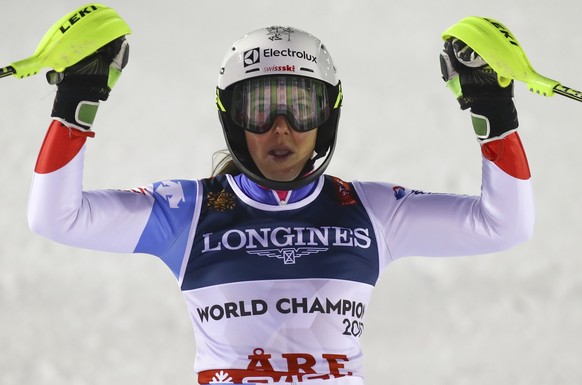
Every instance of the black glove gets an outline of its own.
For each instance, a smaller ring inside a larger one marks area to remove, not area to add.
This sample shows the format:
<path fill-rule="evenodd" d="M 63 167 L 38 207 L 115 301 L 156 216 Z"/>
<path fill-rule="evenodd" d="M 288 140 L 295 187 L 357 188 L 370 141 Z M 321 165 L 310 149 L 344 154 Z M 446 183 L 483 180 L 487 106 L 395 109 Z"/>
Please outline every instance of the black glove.
<path fill-rule="evenodd" d="M 78 129 L 82 131 L 90 131 L 93 122 L 100 102 L 107 100 L 110 92 L 128 61 L 129 55 L 129 45 L 123 36 L 104 46 L 91 55 L 61 72 L 49 71 L 46 76 L 49 84 L 57 84 L 57 91 L 51 116 L 56 119 L 61 121 L 69 127 Z"/>
<path fill-rule="evenodd" d="M 440 55 L 441 72 L 447 85 L 455 95 L 462 109 L 470 108 L 472 115 L 472 123 L 478 138 L 483 142 L 499 139 L 514 131 L 518 126 L 517 112 L 513 102 L 513 81 L 506 87 L 500 86 L 497 77 L 497 73 L 472 49 L 459 39 L 451 38 L 445 41 L 443 51 Z"/>

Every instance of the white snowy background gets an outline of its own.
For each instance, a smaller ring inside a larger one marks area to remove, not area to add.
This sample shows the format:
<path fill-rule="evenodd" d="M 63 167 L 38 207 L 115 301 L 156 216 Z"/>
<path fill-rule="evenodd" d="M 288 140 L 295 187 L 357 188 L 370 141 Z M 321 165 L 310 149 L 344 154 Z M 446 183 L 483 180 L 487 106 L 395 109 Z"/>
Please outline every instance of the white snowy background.
<path fill-rule="evenodd" d="M 112 0 L 104 3 L 114 7 L 132 27 L 130 63 L 107 103 L 101 106 L 87 154 L 85 188 L 127 188 L 171 178 L 200 178 L 210 174 L 212 152 L 224 148 L 213 97 L 220 61 L 232 42 L 248 31 L 277 23 L 307 30 L 324 40 L 338 66 L 345 93 L 338 147 L 328 172 L 349 180 L 384 180 L 427 191 L 479 194 L 480 184 L 480 153 L 466 112 L 461 112 L 441 80 L 438 59 L 441 31 L 468 15 L 490 16 L 503 22 L 517 36 L 537 71 L 581 90 L 582 39 L 580 30 L 581 0 L 393 1 L 304 0 L 286 1 L 163 1 Z M 363 343 L 368 384 L 417 385 L 464 384 L 561 385 L 582 383 L 582 221 L 581 176 L 582 104 L 559 96 L 547 98 L 531 94 L 521 82 L 515 89 L 522 139 L 528 152 L 535 190 L 537 218 L 534 237 L 527 243 L 494 255 L 440 259 L 412 258 L 393 263 L 383 275 L 369 306 Z M 121 255 L 75 249 L 50 242 L 30 232 L 26 222 L 27 195 L 36 156 L 49 122 L 54 90 L 41 75 L 30 79 L 0 79 L 0 243 L 0 384 L 62 385 L 67 384 L 194 384 L 193 366 L 195 347 L 189 318 L 174 278 L 160 261 L 146 255 Z M 46 30 L 60 17 L 84 3 L 76 1 L 2 0 L 0 7 L 0 66 L 30 56 Z"/>

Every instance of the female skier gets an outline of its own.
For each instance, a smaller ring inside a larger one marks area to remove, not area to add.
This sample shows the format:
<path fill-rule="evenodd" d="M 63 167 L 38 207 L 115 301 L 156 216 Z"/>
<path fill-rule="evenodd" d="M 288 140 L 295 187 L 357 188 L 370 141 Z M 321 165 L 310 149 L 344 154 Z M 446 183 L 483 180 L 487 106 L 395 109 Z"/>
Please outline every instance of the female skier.
<path fill-rule="evenodd" d="M 234 43 L 221 64 L 215 101 L 230 157 L 215 177 L 196 180 L 165 180 L 140 189 L 87 191 L 82 190 L 83 163 L 87 137 L 93 136 L 91 126 L 100 101 L 105 100 L 128 59 L 128 43 L 121 37 L 60 74 L 51 72 L 47 78 L 58 87 L 50 125 L 36 164 L 29 206 L 29 223 L 34 232 L 72 246 L 123 253 L 146 253 L 159 257 L 172 270 L 184 295 L 195 332 L 197 353 L 195 367 L 199 383 L 286 383 L 364 385 L 359 338 L 363 330 L 366 307 L 379 274 L 394 260 L 408 256 L 452 256 L 488 253 L 506 249 L 530 238 L 533 225 L 533 205 L 528 163 L 517 132 L 517 117 L 512 98 L 512 87 L 500 88 L 494 72 L 468 47 L 458 40 L 447 41 L 440 58 L 443 77 L 464 109 L 470 108 L 483 157 L 481 196 L 424 193 L 385 182 L 346 182 L 323 173 L 333 154 L 342 102 L 341 84 L 328 50 L 317 38 L 296 28 L 274 26 L 253 31 Z"/>

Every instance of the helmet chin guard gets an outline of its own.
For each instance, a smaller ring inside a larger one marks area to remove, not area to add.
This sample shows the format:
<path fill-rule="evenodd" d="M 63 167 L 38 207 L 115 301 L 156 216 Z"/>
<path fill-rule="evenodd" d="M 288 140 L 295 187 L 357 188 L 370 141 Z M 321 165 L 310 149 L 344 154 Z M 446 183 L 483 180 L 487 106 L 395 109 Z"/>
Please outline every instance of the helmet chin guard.
<path fill-rule="evenodd" d="M 245 175 L 255 182 L 267 188 L 278 190 L 286 190 L 297 189 L 310 183 L 322 175 L 329 164 L 334 151 L 341 108 L 343 98 L 340 81 L 337 77 L 336 69 L 327 50 L 320 40 L 308 33 L 292 27 L 273 26 L 251 32 L 235 42 L 224 58 L 221 66 L 216 95 L 216 104 L 226 143 L 235 164 Z M 296 76 L 316 79 L 325 83 L 329 105 L 330 114 L 327 120 L 318 127 L 317 137 L 313 156 L 307 163 L 298 177 L 290 181 L 276 181 L 265 177 L 256 166 L 249 153 L 244 133 L 245 129 L 234 122 L 232 116 L 233 89 L 236 84 L 252 78 L 271 76 L 274 75 Z"/>

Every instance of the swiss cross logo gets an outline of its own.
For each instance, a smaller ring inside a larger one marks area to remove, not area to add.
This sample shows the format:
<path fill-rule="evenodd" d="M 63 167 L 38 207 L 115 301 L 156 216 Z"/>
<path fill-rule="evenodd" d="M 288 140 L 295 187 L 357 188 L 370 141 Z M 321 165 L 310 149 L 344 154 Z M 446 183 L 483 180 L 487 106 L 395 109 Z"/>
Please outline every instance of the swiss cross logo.
<path fill-rule="evenodd" d="M 259 47 L 257 47 L 250 50 L 245 51 L 243 55 L 243 59 L 244 67 L 248 67 L 248 66 L 256 64 L 260 62 L 260 51 Z"/>

